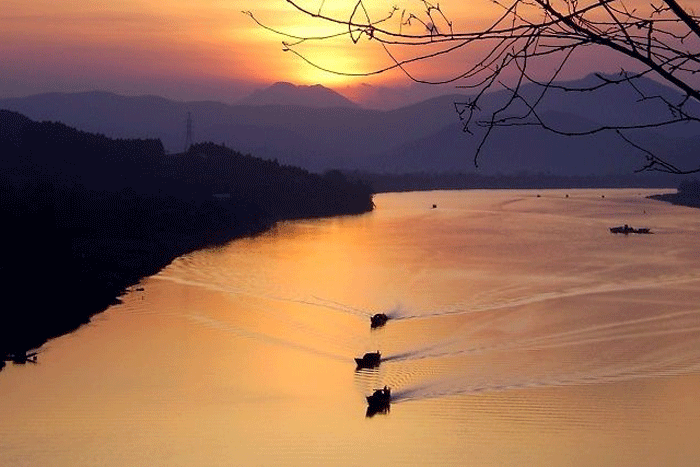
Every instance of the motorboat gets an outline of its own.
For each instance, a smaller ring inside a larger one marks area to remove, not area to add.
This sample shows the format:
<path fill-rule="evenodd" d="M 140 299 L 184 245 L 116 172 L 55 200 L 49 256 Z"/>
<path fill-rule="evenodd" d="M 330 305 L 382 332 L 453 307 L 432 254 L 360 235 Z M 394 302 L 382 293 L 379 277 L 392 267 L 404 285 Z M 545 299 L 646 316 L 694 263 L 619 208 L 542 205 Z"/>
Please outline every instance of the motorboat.
<path fill-rule="evenodd" d="M 356 363 L 358 369 L 367 368 L 372 368 L 377 367 L 380 363 L 381 359 L 381 355 L 379 351 L 376 352 L 366 353 L 360 358 L 355 358 Z"/>
<path fill-rule="evenodd" d="M 371 316 L 371 328 L 375 328 L 383 326 L 387 321 L 389 319 L 387 315 L 383 313 L 378 313 Z"/>
<path fill-rule="evenodd" d="M 391 400 L 391 390 L 386 386 L 381 389 L 375 389 L 372 395 L 366 397 L 368 403 L 367 416 L 371 416 L 377 413 L 385 413 L 389 411 L 390 404 Z"/>
<path fill-rule="evenodd" d="M 20 351 L 13 353 L 9 353 L 6 358 L 16 364 L 37 363 L 37 357 L 38 351 Z"/>
<path fill-rule="evenodd" d="M 609 228 L 611 233 L 621 233 L 626 235 L 631 233 L 638 234 L 651 234 L 650 228 L 641 228 L 635 229 L 626 224 L 622 226 L 613 227 Z"/>

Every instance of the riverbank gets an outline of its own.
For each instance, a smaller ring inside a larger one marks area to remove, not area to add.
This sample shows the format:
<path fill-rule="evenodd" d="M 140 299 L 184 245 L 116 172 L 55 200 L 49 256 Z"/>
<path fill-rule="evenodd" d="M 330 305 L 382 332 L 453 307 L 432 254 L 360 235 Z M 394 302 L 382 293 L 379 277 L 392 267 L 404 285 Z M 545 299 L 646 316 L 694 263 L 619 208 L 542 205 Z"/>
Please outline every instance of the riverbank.
<path fill-rule="evenodd" d="M 39 348 L 49 340 L 75 330 L 82 325 L 87 324 L 93 316 L 120 302 L 119 298 L 142 279 L 158 272 L 176 258 L 199 249 L 214 247 L 237 238 L 258 234 L 268 229 L 272 224 L 262 224 L 233 229 L 214 238 L 179 237 L 172 235 L 148 239 L 100 235 L 70 238 L 70 255 L 60 254 L 42 267 L 49 269 L 44 282 L 39 284 L 29 270 L 12 278 L 3 277 L 5 284 L 11 283 L 10 294 L 16 297 L 17 308 L 7 311 L 5 323 L 13 331 L 0 342 L 0 356 L 20 353 Z M 40 313 L 41 308 L 50 313 Z"/>
<path fill-rule="evenodd" d="M 649 198 L 666 202 L 676 205 L 696 208 L 700 208 L 700 197 L 699 197 L 685 193 L 680 192 L 676 193 L 672 193 L 655 195 L 649 196 Z"/>
<path fill-rule="evenodd" d="M 124 305 L 112 308 L 78 332 L 49 342 L 35 366 L 9 366 L 0 376 L 0 465 L 36 467 L 166 465 L 198 466 L 251 465 L 294 467 L 298 465 L 463 466 L 465 458 L 482 467 L 540 467 L 563 464 L 569 467 L 691 466 L 700 453 L 694 434 L 700 432 L 700 314 L 694 313 L 700 294 L 700 229 L 697 212 L 644 198 L 667 190 L 591 190 L 538 191 L 489 190 L 376 195 L 377 210 L 370 215 L 317 222 L 282 222 L 273 234 L 186 256 L 124 297 Z M 646 237 L 615 237 L 606 231 L 617 220 L 666 228 Z M 387 384 L 394 399 L 388 412 L 367 419 L 367 395 Z M 379 350 L 385 358 L 377 369 L 356 371 L 355 357 Z M 382 329 L 371 330 L 368 314 L 382 311 L 392 317 Z"/>
<path fill-rule="evenodd" d="M 179 155 L 166 155 L 159 140 L 118 140 L 76 130 L 60 123 L 32 121 L 19 114 L 0 110 L 0 209 L 4 229 L 0 229 L 0 240 L 6 249 L 0 257 L 0 278 L 5 294 L 5 305 L 0 311 L 0 360 L 26 361 L 26 352 L 42 346 L 47 340 L 69 332 L 90 321 L 90 317 L 119 301 L 118 297 L 144 277 L 155 274 L 175 258 L 195 250 L 220 245 L 238 237 L 258 234 L 281 220 L 357 214 L 373 210 L 371 188 L 349 180 L 335 170 L 322 175 L 240 153 L 222 145 L 201 142 Z"/>
<path fill-rule="evenodd" d="M 157 273 L 178 257 L 200 249 L 217 248 L 235 239 L 258 235 L 272 228 L 275 222 L 288 219 L 280 218 L 275 221 L 252 223 L 216 233 L 199 237 L 188 237 L 169 235 L 151 238 L 122 238 L 115 236 L 89 236 L 70 239 L 70 257 L 59 254 L 60 258 L 51 258 L 51 264 L 43 265 L 46 269 L 41 279 L 29 271 L 20 271 L 11 278 L 2 269 L 2 281 L 8 286 L 8 295 L 16 297 L 17 306 L 5 312 L 5 329 L 12 332 L 2 332 L 3 338 L 0 342 L 0 361 L 11 360 L 10 355 L 23 355 L 31 350 L 38 349 L 51 339 L 69 333 L 90 322 L 92 317 L 121 302 L 120 298 L 143 279 Z"/>

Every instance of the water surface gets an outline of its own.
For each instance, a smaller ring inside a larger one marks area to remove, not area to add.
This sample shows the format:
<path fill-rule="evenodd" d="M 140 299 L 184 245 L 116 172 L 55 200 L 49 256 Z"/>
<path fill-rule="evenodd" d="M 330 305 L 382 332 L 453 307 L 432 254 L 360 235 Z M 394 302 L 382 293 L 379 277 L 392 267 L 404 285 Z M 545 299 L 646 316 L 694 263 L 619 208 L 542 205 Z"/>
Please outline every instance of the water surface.
<path fill-rule="evenodd" d="M 273 232 L 181 257 L 84 328 L 46 344 L 36 365 L 8 366 L 0 375 L 0 465 L 17 466 L 209 466 L 384 465 L 565 466 L 695 466 L 699 463 L 700 391 L 700 211 L 646 199 L 644 190 L 427 192 L 377 195 L 377 211 L 363 216 L 281 223 Z M 395 396 L 389 413 L 365 417 L 365 395 L 387 384 Z M 377 369 L 357 371 L 352 358 L 379 349 L 385 359 Z M 654 235 L 612 235 L 607 228 L 624 223 L 653 229 Z M 392 318 L 382 329 L 370 330 L 369 315 L 385 312 Z M 37 270 L 37 288 L 46 279 Z"/>

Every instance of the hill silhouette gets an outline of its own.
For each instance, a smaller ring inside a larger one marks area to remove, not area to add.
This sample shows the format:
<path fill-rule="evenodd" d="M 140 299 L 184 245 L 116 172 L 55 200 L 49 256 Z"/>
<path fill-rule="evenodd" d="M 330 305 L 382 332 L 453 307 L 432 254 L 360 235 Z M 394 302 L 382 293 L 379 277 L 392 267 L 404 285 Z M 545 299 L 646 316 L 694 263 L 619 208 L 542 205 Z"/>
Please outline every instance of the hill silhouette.
<path fill-rule="evenodd" d="M 187 153 L 167 155 L 158 139 L 115 139 L 78 130 L 60 123 L 34 121 L 18 113 L 0 110 L 0 209 L 5 227 L 0 234 L 6 249 L 0 262 L 0 279 L 13 296 L 16 306 L 5 306 L 0 313 L 0 357 L 37 347 L 49 338 L 74 329 L 114 302 L 118 296 L 143 277 L 155 273 L 176 257 L 187 252 L 265 230 L 278 220 L 369 212 L 373 207 L 371 190 L 363 184 L 349 181 L 336 170 L 323 175 L 242 154 L 227 147 L 210 143 L 196 144 Z"/>
<path fill-rule="evenodd" d="M 475 172 L 472 159 L 484 129 L 475 127 L 473 135 L 463 133 L 453 103 L 468 100 L 468 95 L 446 95 L 390 111 L 369 110 L 354 106 L 311 107 L 314 100 L 304 97 L 305 92 L 319 89 L 280 84 L 268 89 L 260 99 L 266 105 L 230 105 L 214 102 L 178 102 L 152 96 L 127 97 L 106 93 L 51 94 L 0 100 L 0 107 L 18 111 L 34 119 L 60 121 L 85 131 L 100 133 L 116 138 L 156 138 L 161 140 L 167 152 L 180 152 L 184 147 L 187 112 L 193 113 L 195 141 L 225 142 L 243 152 L 320 172 L 333 168 L 379 172 L 450 171 Z M 613 133 L 604 133 L 589 137 L 560 137 L 533 127 L 499 128 L 483 149 L 478 172 L 483 175 L 512 174 L 524 171 L 576 176 L 603 175 L 627 173 L 644 165 L 644 154 L 628 145 Z M 668 112 L 663 103 L 655 99 L 640 100 L 637 90 L 619 84 L 591 94 L 551 90 L 541 102 L 539 109 L 542 116 L 563 129 L 585 129 L 596 125 L 626 122 L 654 121 Z M 686 124 L 628 132 L 628 137 L 680 167 L 694 167 L 697 163 L 696 147 L 700 137 L 700 124 Z M 481 103 L 481 117 L 485 118 L 508 98 L 506 90 L 487 94 Z M 637 88 L 673 99 L 680 97 L 671 90 L 647 78 L 636 81 Z M 593 75 L 566 85 L 582 87 L 597 80 Z M 524 97 L 533 97 L 538 89 L 526 85 L 520 92 Z M 698 109 L 688 109 L 699 115 Z"/>
<path fill-rule="evenodd" d="M 244 105 L 262 106 L 265 105 L 278 105 L 323 108 L 344 107 L 356 108 L 358 105 L 336 92 L 321 85 L 303 86 L 285 82 L 277 82 L 266 88 L 257 90 L 250 95 L 240 100 L 237 104 Z"/>

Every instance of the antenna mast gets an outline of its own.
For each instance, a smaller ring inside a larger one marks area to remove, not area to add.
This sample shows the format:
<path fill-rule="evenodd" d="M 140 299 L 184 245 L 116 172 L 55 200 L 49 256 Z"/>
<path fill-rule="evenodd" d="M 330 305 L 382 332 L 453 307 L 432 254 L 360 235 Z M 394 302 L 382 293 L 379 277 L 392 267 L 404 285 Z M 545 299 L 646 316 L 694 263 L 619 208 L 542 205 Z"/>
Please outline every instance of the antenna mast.
<path fill-rule="evenodd" d="M 192 123 L 191 112 L 187 112 L 186 131 L 186 135 L 184 152 L 187 152 L 192 144 L 193 144 L 192 127 Z"/>

